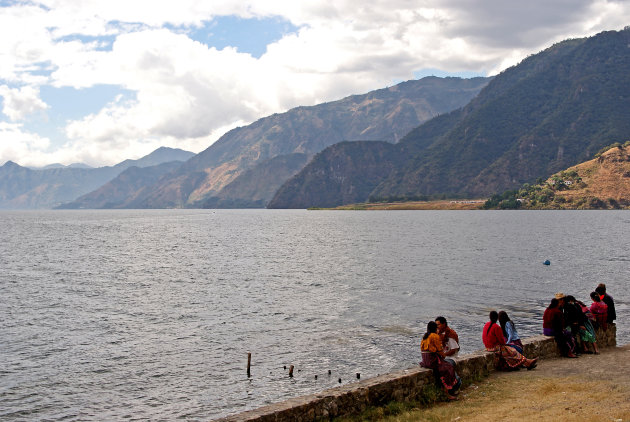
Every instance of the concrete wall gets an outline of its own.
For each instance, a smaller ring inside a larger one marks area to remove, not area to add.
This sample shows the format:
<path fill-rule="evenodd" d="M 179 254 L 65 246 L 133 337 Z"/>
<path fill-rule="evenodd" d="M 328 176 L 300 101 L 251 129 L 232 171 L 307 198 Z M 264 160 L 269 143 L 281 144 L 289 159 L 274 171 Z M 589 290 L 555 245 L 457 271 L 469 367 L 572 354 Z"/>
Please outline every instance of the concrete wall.
<path fill-rule="evenodd" d="M 334 417 L 360 413 L 369 406 L 382 405 L 392 401 L 412 401 L 420 398 L 425 387 L 435 383 L 432 371 L 418 366 L 404 370 L 329 389 L 317 394 L 303 396 L 220 419 L 221 422 L 241 422 L 246 421 L 269 422 L 293 421 L 298 422 L 305 421 L 326 420 Z M 494 353 L 479 351 L 458 357 L 456 372 L 465 380 L 487 375 L 494 370 Z M 538 357 L 539 359 L 552 358 L 560 356 L 553 337 L 537 336 L 522 340 L 526 357 L 531 358 Z M 606 331 L 597 330 L 598 347 L 616 347 L 616 326 L 612 323 Z"/>

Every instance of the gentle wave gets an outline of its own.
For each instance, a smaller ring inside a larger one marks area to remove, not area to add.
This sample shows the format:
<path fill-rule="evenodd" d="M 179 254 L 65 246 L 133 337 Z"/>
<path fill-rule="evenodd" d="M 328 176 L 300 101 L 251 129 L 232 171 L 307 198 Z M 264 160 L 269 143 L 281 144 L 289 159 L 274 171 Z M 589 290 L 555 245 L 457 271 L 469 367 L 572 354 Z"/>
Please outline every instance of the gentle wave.
<path fill-rule="evenodd" d="M 320 212 L 269 210 L 141 210 L 135 211 L 79 211 L 1 212 L 0 257 L 3 270 L 0 277 L 3 305 L 0 309 L 0 420 L 97 420 L 120 419 L 161 420 L 207 420 L 292 397 L 355 381 L 358 372 L 362 379 L 418 364 L 419 339 L 429 321 L 442 314 L 459 333 L 464 353 L 481 349 L 480 331 L 490 309 L 504 309 L 511 315 L 523 337 L 540 333 L 542 311 L 555 292 L 562 291 L 583 299 L 603 280 L 618 303 L 619 320 L 630 318 L 630 294 L 625 287 L 629 274 L 627 213 L 614 211 L 568 212 Z M 619 324 L 619 343 L 628 342 L 630 332 Z M 252 377 L 246 375 L 247 353 L 252 353 Z M 294 378 L 288 378 L 288 366 L 295 365 Z"/>

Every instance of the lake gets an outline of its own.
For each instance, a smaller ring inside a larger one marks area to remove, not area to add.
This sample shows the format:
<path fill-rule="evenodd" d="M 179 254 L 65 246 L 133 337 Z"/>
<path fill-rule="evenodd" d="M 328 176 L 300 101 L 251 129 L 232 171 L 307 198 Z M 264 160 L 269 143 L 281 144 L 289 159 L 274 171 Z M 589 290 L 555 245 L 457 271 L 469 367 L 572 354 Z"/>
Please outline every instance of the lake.
<path fill-rule="evenodd" d="M 429 321 L 442 314 L 459 334 L 463 353 L 482 349 L 481 330 L 490 309 L 507 310 L 523 338 L 541 333 L 543 310 L 556 292 L 570 293 L 589 304 L 588 294 L 603 281 L 617 304 L 619 345 L 629 342 L 630 292 L 630 213 L 626 211 L 385 211 L 371 212 L 279 210 L 0 211 L 0 420 L 208 420 L 339 385 L 355 381 L 358 372 L 362 379 L 415 365 L 420 359 L 419 340 Z M 247 353 L 252 352 L 252 374 L 246 377 Z M 295 365 L 294 378 L 288 378 L 288 366 Z"/>

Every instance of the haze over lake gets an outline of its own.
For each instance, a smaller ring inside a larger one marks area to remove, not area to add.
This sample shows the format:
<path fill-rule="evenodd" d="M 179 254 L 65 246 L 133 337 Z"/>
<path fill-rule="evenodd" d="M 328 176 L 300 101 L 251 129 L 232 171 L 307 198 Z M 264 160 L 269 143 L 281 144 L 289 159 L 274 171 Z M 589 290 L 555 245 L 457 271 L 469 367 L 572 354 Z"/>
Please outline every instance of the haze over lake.
<path fill-rule="evenodd" d="M 130 211 L 55 211 L 1 212 L 0 251 L 0 420 L 119 420 L 125 418 L 153 420 L 207 420 L 330 387 L 355 381 L 357 371 L 364 378 L 415 365 L 420 360 L 419 341 L 428 321 L 443 314 L 460 336 L 463 354 L 482 348 L 480 331 L 491 309 L 508 311 L 523 338 L 542 332 L 542 311 L 556 292 L 570 293 L 589 304 L 588 295 L 600 281 L 606 283 L 617 304 L 619 344 L 630 340 L 628 280 L 630 276 L 630 214 L 626 211 L 393 211 L 371 212 L 280 210 L 134 210 Z M 247 352 L 252 352 L 252 378 L 246 376 Z M 295 377 L 290 380 L 283 366 L 295 365 Z"/>

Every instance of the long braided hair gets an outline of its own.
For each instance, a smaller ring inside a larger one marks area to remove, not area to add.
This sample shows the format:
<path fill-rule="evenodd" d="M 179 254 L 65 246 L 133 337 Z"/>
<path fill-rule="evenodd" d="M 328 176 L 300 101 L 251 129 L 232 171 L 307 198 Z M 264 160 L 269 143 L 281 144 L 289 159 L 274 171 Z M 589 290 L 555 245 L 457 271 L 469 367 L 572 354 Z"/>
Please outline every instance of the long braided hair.
<path fill-rule="evenodd" d="M 489 316 L 491 323 L 492 324 L 489 324 L 486 334 L 487 335 L 488 335 L 490 330 L 495 323 L 496 323 L 498 319 L 498 315 L 497 311 L 494 310 L 490 312 Z"/>

